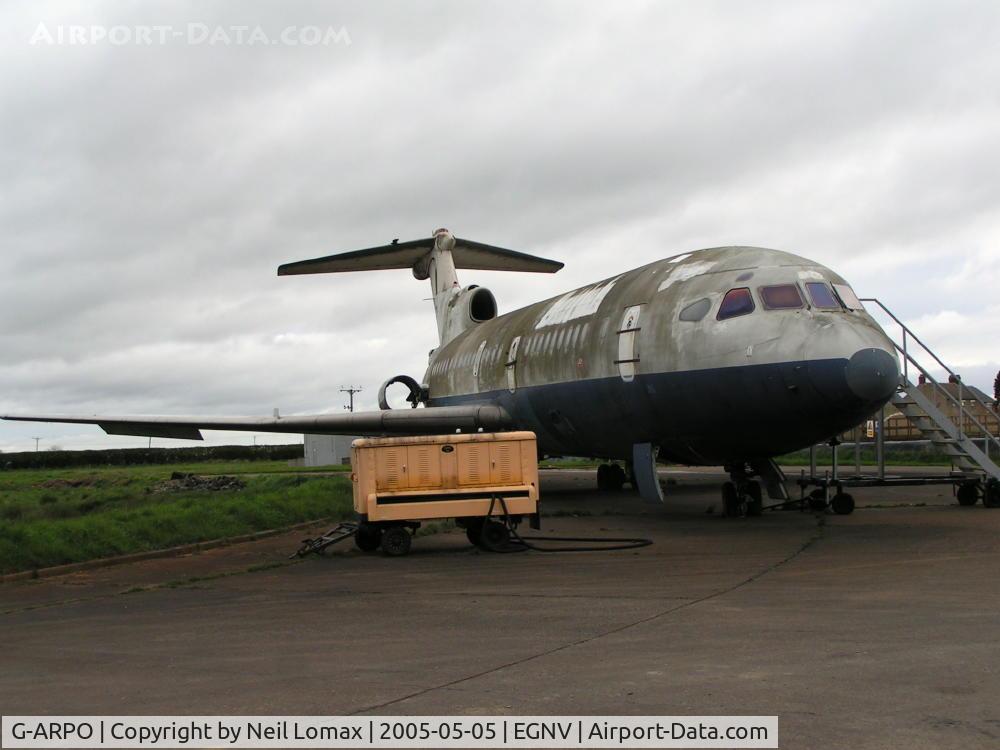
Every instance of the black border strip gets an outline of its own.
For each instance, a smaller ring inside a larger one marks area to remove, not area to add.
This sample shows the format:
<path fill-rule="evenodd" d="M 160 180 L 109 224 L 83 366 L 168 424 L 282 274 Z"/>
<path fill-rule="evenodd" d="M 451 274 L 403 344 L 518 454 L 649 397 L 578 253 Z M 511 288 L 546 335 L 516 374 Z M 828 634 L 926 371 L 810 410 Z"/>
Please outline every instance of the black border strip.
<path fill-rule="evenodd" d="M 383 505 L 423 502 L 442 502 L 468 500 L 489 500 L 493 497 L 514 498 L 530 498 L 530 491 L 526 490 L 495 492 L 471 492 L 435 495 L 410 495 L 376 496 L 376 504 Z"/>

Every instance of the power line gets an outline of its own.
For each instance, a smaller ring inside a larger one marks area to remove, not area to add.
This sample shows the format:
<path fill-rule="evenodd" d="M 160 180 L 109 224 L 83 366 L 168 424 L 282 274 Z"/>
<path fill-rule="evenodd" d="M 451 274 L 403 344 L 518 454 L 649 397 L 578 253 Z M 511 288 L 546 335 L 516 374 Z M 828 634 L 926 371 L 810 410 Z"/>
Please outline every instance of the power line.
<path fill-rule="evenodd" d="M 340 392 L 349 394 L 349 405 L 343 407 L 350 412 L 354 412 L 354 395 L 363 391 L 362 387 L 350 385 L 345 387 L 341 385 Z"/>

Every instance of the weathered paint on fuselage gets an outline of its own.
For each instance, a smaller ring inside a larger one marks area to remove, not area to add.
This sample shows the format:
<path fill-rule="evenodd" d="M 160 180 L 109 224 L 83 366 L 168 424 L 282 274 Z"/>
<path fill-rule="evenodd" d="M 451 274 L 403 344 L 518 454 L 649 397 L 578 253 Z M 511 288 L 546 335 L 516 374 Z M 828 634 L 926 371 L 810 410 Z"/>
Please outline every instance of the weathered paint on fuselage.
<path fill-rule="evenodd" d="M 864 310 L 764 310 L 758 290 L 760 286 L 818 280 L 845 285 L 841 276 L 805 258 L 779 251 L 750 247 L 722 247 L 674 256 L 484 322 L 434 351 L 425 377 L 431 406 L 471 403 L 498 403 L 510 413 L 518 427 L 535 431 L 546 454 L 628 458 L 634 443 L 652 442 L 661 446 L 661 455 L 680 461 L 711 464 L 777 455 L 822 440 L 858 423 L 884 403 L 889 396 L 859 397 L 849 386 L 845 372 L 854 354 L 865 349 L 895 351 L 882 330 Z M 719 322 L 716 317 L 723 295 L 735 287 L 750 287 L 757 307 L 753 313 Z M 703 319 L 694 322 L 679 320 L 681 310 L 702 298 L 711 304 Z M 516 353 L 511 356 L 511 345 L 518 338 Z"/>

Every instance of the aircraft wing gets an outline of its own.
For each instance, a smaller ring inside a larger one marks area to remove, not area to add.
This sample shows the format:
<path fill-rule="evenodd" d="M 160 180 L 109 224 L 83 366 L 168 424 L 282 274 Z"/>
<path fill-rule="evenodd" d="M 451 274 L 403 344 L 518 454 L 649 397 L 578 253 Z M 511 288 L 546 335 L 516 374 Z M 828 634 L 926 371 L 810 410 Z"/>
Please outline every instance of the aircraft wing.
<path fill-rule="evenodd" d="M 64 423 L 96 424 L 109 434 L 202 440 L 201 430 L 246 431 L 309 434 L 380 435 L 411 435 L 502 430 L 512 427 L 512 420 L 503 408 L 491 405 L 470 405 L 313 415 L 264 417 L 127 416 L 81 415 L 2 415 L 3 420 Z"/>

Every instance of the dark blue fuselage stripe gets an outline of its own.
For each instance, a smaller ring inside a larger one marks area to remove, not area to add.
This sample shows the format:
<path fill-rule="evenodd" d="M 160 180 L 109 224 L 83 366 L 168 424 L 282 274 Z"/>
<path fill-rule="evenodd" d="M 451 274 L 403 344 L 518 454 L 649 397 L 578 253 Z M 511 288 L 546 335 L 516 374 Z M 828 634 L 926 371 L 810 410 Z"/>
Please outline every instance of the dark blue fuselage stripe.
<path fill-rule="evenodd" d="M 846 386 L 846 358 L 749 365 L 678 372 L 637 374 L 632 382 L 613 377 L 518 387 L 514 393 L 503 390 L 431 398 L 430 406 L 488 403 L 502 405 L 514 418 L 518 427 L 537 433 L 544 454 L 629 458 L 633 443 L 652 442 L 660 445 L 664 456 L 684 463 L 716 463 L 777 455 L 825 440 L 861 422 L 881 405 L 863 402 Z"/>

